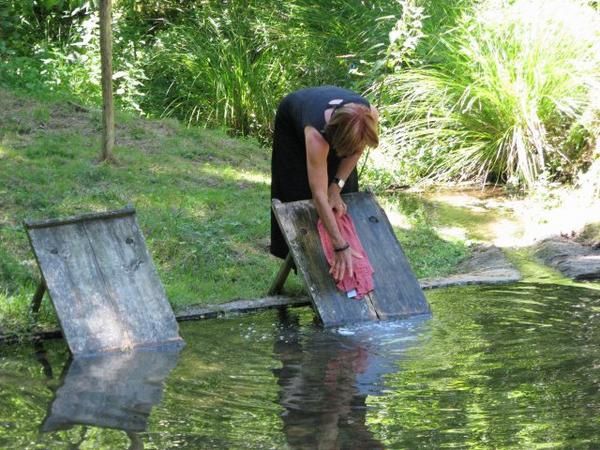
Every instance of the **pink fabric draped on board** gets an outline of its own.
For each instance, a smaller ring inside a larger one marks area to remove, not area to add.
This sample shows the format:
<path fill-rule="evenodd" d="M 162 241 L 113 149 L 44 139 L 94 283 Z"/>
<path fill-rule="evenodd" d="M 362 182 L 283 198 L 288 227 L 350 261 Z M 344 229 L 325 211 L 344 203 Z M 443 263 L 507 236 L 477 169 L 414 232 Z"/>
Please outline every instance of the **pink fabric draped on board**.
<path fill-rule="evenodd" d="M 340 217 L 336 217 L 336 221 L 343 238 L 348 242 L 353 250 L 361 256 L 360 258 L 353 256 L 353 274 L 350 275 L 346 274 L 343 279 L 336 284 L 337 288 L 347 294 L 349 298 L 362 299 L 364 295 L 370 292 L 374 289 L 373 280 L 373 270 L 367 255 L 361 244 L 352 220 L 348 214 L 344 214 Z M 320 219 L 319 218 L 317 226 L 323 250 L 330 267 L 333 263 L 335 254 L 329 235 Z M 352 295 L 354 290 L 357 295 Z"/>

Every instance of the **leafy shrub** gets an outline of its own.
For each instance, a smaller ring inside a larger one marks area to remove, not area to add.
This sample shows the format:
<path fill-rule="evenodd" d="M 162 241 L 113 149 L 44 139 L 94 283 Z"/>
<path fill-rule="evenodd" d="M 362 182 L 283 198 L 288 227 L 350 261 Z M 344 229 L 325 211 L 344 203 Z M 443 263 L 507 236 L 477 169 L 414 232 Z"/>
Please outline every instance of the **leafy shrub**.
<path fill-rule="evenodd" d="M 156 2 L 124 0 L 113 3 L 113 56 L 115 96 L 124 106 L 153 115 L 160 114 L 185 119 L 188 123 L 229 128 L 243 134 L 253 134 L 268 140 L 275 109 L 279 100 L 289 91 L 310 85 L 335 84 L 363 91 L 370 83 L 372 70 L 386 48 L 384 42 L 400 1 L 367 2 L 290 0 L 255 0 L 247 2 L 225 2 L 218 0 L 166 1 Z M 6 17 L 12 17 L 10 37 L 4 53 L 0 47 L 0 82 L 33 90 L 49 89 L 67 91 L 90 103 L 100 102 L 100 73 L 97 2 L 78 0 L 49 0 L 25 4 L 11 0 L 6 10 L 9 14 L 0 14 L 3 26 Z"/>
<path fill-rule="evenodd" d="M 0 81 L 7 85 L 24 88 L 30 91 L 50 90 L 68 93 L 89 104 L 99 104 L 101 100 L 99 32 L 99 14 L 91 2 L 60 0 L 47 2 L 13 2 L 3 10 L 13 18 L 7 30 L 8 40 L 0 50 Z M 117 8 L 113 16 L 114 70 L 115 98 L 123 107 L 140 111 L 139 103 L 143 94 L 141 89 L 145 76 L 136 61 L 144 56 L 134 45 L 141 42 L 128 40 L 120 32 L 120 14 Z"/>
<path fill-rule="evenodd" d="M 277 59 L 277 47 L 268 37 L 261 43 L 259 31 L 236 15 L 243 13 L 232 8 L 224 16 L 197 16 L 195 21 L 171 27 L 159 35 L 154 45 L 153 54 L 147 69 L 152 81 L 150 88 L 157 107 L 164 107 L 165 115 L 183 118 L 189 123 L 194 124 L 226 126 L 247 134 L 260 126 L 265 127 L 264 119 L 270 116 L 273 96 L 282 91 L 278 84 L 285 84 L 285 71 Z"/>

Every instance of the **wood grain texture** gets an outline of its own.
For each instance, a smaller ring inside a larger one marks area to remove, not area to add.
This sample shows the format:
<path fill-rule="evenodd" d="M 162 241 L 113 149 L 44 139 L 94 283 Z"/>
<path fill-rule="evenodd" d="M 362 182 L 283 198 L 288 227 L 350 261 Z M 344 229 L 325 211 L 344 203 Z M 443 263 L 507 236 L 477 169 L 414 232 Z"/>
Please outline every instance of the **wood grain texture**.
<path fill-rule="evenodd" d="M 298 271 L 302 275 L 314 308 L 319 318 L 325 326 L 335 326 L 377 319 L 377 315 L 373 306 L 367 297 L 364 301 L 359 301 L 347 299 L 344 293 L 337 290 L 333 279 L 329 273 L 329 266 L 323 253 L 319 236 L 316 228 L 317 214 L 311 200 L 285 203 L 274 201 L 273 206 L 274 212 L 291 252 Z"/>
<path fill-rule="evenodd" d="M 53 224 L 46 228 L 41 227 L 27 228 L 29 238 L 64 334 L 72 353 L 78 355 L 125 349 L 181 340 L 174 315 L 149 254 L 134 214 L 92 219 L 58 225 Z"/>
<path fill-rule="evenodd" d="M 56 226 L 87 221 L 95 219 L 101 219 L 105 220 L 111 218 L 116 218 L 135 214 L 135 210 L 132 206 L 128 206 L 123 209 L 93 213 L 88 213 L 66 218 L 56 218 L 36 221 L 32 220 L 25 220 L 24 223 L 25 227 L 29 229 L 34 228 L 46 228 L 52 226 Z"/>
<path fill-rule="evenodd" d="M 204 319 L 212 318 L 234 314 L 239 314 L 265 310 L 292 307 L 302 307 L 311 305 L 310 299 L 306 296 L 298 297 L 276 296 L 271 296 L 259 299 L 236 300 L 224 304 L 214 305 L 191 305 L 184 307 L 177 311 L 176 315 L 177 321 L 182 321 Z"/>
<path fill-rule="evenodd" d="M 293 260 L 290 252 L 281 266 L 267 293 L 268 296 L 272 296 L 280 294 L 287 278 L 293 266 Z"/>
<path fill-rule="evenodd" d="M 429 313 L 430 309 L 418 280 L 414 274 L 389 221 L 384 211 L 378 204 L 371 193 L 354 193 L 345 197 L 356 229 L 362 244 L 374 269 L 374 283 L 375 289 L 370 296 L 380 319 L 389 319 L 403 317 L 416 314 Z"/>
<path fill-rule="evenodd" d="M 406 317 L 410 315 L 427 313 L 431 310 L 384 212 L 370 193 L 354 193 L 343 196 L 348 206 L 348 212 L 353 220 L 360 240 L 374 268 L 374 279 L 375 291 L 360 301 L 347 299 L 344 293 L 338 291 L 332 278 L 329 273 L 329 267 L 322 249 L 316 225 L 318 216 L 311 200 L 283 203 L 273 200 L 273 210 L 285 237 L 296 266 L 303 278 L 315 310 L 325 326 L 335 326 L 364 321 Z"/>

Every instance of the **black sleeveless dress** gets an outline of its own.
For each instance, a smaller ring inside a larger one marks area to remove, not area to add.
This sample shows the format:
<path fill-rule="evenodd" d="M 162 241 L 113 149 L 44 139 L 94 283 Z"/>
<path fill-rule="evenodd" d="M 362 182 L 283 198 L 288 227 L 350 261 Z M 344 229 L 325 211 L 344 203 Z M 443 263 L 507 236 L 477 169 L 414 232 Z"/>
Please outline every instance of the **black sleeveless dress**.
<path fill-rule="evenodd" d="M 327 141 L 324 130 L 326 124 L 324 115 L 325 109 L 336 108 L 348 103 L 357 103 L 371 106 L 365 98 L 349 90 L 332 86 L 324 86 L 302 89 L 287 95 L 281 102 L 276 113 L 274 131 L 271 174 L 271 199 L 276 198 L 283 202 L 311 199 L 312 195 L 308 179 L 304 130 L 306 126 L 311 126 L 318 130 Z M 271 254 L 284 259 L 288 253 L 288 247 L 272 212 L 271 213 Z M 341 160 L 330 145 L 327 163 L 329 183 L 333 180 Z M 342 193 L 358 192 L 358 176 L 355 168 L 347 180 Z M 331 105 L 330 101 L 339 99 L 343 102 Z"/>

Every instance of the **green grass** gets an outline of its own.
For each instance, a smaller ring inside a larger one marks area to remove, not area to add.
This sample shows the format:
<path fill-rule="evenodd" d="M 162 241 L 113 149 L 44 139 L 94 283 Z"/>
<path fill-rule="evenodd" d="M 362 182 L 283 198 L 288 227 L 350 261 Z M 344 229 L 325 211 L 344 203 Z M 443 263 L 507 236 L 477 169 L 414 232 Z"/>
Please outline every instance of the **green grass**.
<path fill-rule="evenodd" d="M 455 226 L 461 221 L 461 225 L 470 224 L 474 221 L 483 220 L 464 210 L 456 210 L 449 206 L 430 202 L 420 195 L 400 193 L 389 193 L 382 200 L 389 215 L 399 213 L 402 218 L 402 224 L 395 227 L 395 231 L 410 262 L 413 269 L 419 278 L 433 278 L 451 274 L 454 270 L 457 263 L 467 257 L 470 253 L 466 242 L 460 239 L 447 240 L 441 237 L 435 227 L 445 226 L 449 220 Z M 475 238 L 472 233 L 468 233 L 469 238 Z M 478 223 L 473 226 L 478 229 Z"/>
<path fill-rule="evenodd" d="M 286 93 L 302 87 L 325 84 L 334 84 L 362 91 L 369 79 L 365 75 L 387 37 L 391 15 L 400 11 L 396 1 L 372 2 L 351 2 L 336 0 L 322 4 L 304 0 L 262 0 L 237 4 L 233 2 L 208 2 L 189 10 L 188 17 L 180 23 L 170 25 L 156 35 L 147 51 L 148 59 L 144 67 L 148 79 L 144 84 L 147 95 L 142 106 L 147 111 L 158 111 L 168 117 L 176 117 L 191 124 L 206 126 L 225 126 L 243 135 L 257 136 L 264 141 L 269 141 L 275 108 Z"/>
<path fill-rule="evenodd" d="M 116 165 L 96 164 L 100 146 L 100 113 L 94 110 L 87 111 L 65 100 L 32 99 L 0 89 L 0 273 L 0 331 L 24 330 L 32 323 L 27 309 L 40 275 L 21 223 L 25 219 L 63 217 L 87 212 L 121 208 L 129 203 L 135 206 L 140 225 L 160 277 L 174 307 L 190 304 L 223 302 L 239 298 L 259 298 L 264 296 L 281 262 L 268 253 L 269 233 L 269 215 L 270 151 L 249 139 L 232 138 L 220 131 L 185 127 L 173 120 L 151 121 L 121 113 L 117 114 Z M 414 230 L 403 231 L 401 236 L 419 277 L 436 275 L 449 270 L 465 253 L 444 250 L 449 244 L 433 235 L 433 231 L 417 221 Z M 41 316 L 41 325 L 54 325 L 56 321 L 49 302 L 45 301 Z M 303 289 L 298 277 L 292 275 L 285 286 L 289 294 L 299 294 Z"/>

